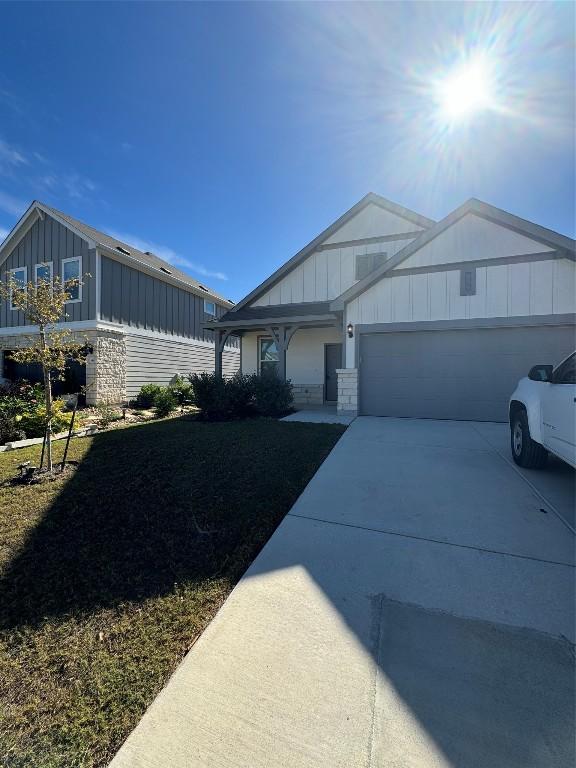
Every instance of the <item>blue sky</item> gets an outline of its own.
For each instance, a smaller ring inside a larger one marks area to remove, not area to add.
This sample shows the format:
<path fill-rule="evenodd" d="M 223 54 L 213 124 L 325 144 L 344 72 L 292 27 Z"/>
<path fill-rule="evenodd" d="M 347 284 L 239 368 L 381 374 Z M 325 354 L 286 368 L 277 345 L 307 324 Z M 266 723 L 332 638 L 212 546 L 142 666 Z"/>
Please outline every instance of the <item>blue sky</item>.
<path fill-rule="evenodd" d="M 573 3 L 340 3 L 0 3 L 0 237 L 7 232 L 34 197 L 170 259 L 233 300 L 241 298 L 367 192 L 372 190 L 432 218 L 440 218 L 472 195 L 568 235 L 575 231 Z M 487 52 L 498 73 L 499 106 L 453 127 L 438 123 L 432 83 L 478 49 Z"/>

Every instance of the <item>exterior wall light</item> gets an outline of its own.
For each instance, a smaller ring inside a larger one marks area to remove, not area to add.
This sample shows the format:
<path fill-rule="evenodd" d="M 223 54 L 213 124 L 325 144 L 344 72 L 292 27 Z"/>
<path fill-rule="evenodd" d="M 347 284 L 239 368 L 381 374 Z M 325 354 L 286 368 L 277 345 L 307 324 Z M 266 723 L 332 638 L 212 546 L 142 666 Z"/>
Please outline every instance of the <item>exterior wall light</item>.
<path fill-rule="evenodd" d="M 353 338 L 353 327 L 352 323 L 348 323 L 347 328 L 347 333 L 349 338 Z"/>

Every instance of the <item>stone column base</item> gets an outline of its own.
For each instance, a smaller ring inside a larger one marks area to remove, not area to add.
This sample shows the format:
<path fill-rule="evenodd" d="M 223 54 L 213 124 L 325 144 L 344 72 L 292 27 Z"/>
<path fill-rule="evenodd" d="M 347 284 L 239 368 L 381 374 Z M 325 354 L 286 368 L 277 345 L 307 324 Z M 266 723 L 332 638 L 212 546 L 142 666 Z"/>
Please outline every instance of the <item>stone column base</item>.
<path fill-rule="evenodd" d="M 293 385 L 294 405 L 323 405 L 323 386 L 319 384 L 317 385 Z"/>
<path fill-rule="evenodd" d="M 86 362 L 86 403 L 92 405 L 98 403 L 118 403 L 126 400 L 126 348 L 125 337 L 123 333 L 112 331 L 97 331 L 87 334 L 89 342 L 93 349 L 93 353 L 88 356 Z"/>
<path fill-rule="evenodd" d="M 357 414 L 358 410 L 358 370 L 355 368 L 336 369 L 337 379 L 338 393 L 337 412 L 345 414 Z"/>

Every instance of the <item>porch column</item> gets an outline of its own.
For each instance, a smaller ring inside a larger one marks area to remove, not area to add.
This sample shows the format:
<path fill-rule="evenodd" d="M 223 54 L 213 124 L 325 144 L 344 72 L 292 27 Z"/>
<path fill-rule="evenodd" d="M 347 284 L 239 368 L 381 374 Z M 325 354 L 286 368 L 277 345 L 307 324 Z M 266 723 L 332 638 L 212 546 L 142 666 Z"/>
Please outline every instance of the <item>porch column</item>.
<path fill-rule="evenodd" d="M 219 329 L 215 329 L 215 374 L 218 378 L 222 378 L 222 357 L 225 344 L 231 333 L 231 330 Z"/>
<path fill-rule="evenodd" d="M 277 327 L 277 330 L 273 327 L 266 328 L 274 339 L 277 345 L 279 360 L 279 369 L 278 373 L 279 377 L 282 381 L 286 381 L 286 355 L 288 347 L 292 337 L 300 326 L 296 324 L 292 326 L 282 325 Z"/>

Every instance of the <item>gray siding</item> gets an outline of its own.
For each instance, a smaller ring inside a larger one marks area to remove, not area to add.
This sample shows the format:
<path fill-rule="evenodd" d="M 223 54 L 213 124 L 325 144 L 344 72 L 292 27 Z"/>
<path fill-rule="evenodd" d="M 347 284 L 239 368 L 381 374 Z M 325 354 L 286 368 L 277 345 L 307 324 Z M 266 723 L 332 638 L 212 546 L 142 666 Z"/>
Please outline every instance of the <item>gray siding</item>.
<path fill-rule="evenodd" d="M 204 298 L 155 278 L 110 258 L 101 256 L 101 320 L 167 334 L 205 341 L 213 341 L 214 331 L 204 331 L 201 325 L 211 318 L 204 313 Z M 229 309 L 216 304 L 217 317 L 221 317 Z M 230 344 L 238 347 L 238 339 L 231 340 Z M 206 300 L 213 301 L 208 294 Z"/>
<path fill-rule="evenodd" d="M 82 256 L 82 271 L 85 276 L 81 302 L 67 305 L 68 321 L 75 321 L 95 319 L 96 315 L 95 300 L 96 293 L 95 276 L 95 251 L 89 249 L 87 242 L 46 214 L 43 220 L 38 220 L 14 249 L 0 268 L 1 279 L 5 282 L 7 278 L 7 271 L 16 267 L 26 266 L 28 270 L 28 281 L 34 278 L 33 268 L 36 263 L 53 262 L 53 276 L 61 276 L 61 259 Z M 11 310 L 7 302 L 0 302 L 0 327 L 12 327 L 26 325 L 25 313 L 15 310 Z M 87 272 L 91 277 L 86 277 Z"/>
<path fill-rule="evenodd" d="M 176 373 L 186 375 L 190 373 L 213 372 L 215 364 L 215 354 L 213 346 L 198 345 L 190 342 L 126 334 L 126 391 L 129 398 L 134 397 L 143 384 L 152 383 L 166 385 Z M 223 372 L 225 376 L 231 375 L 239 370 L 240 362 L 239 350 L 224 349 L 223 358 Z"/>

